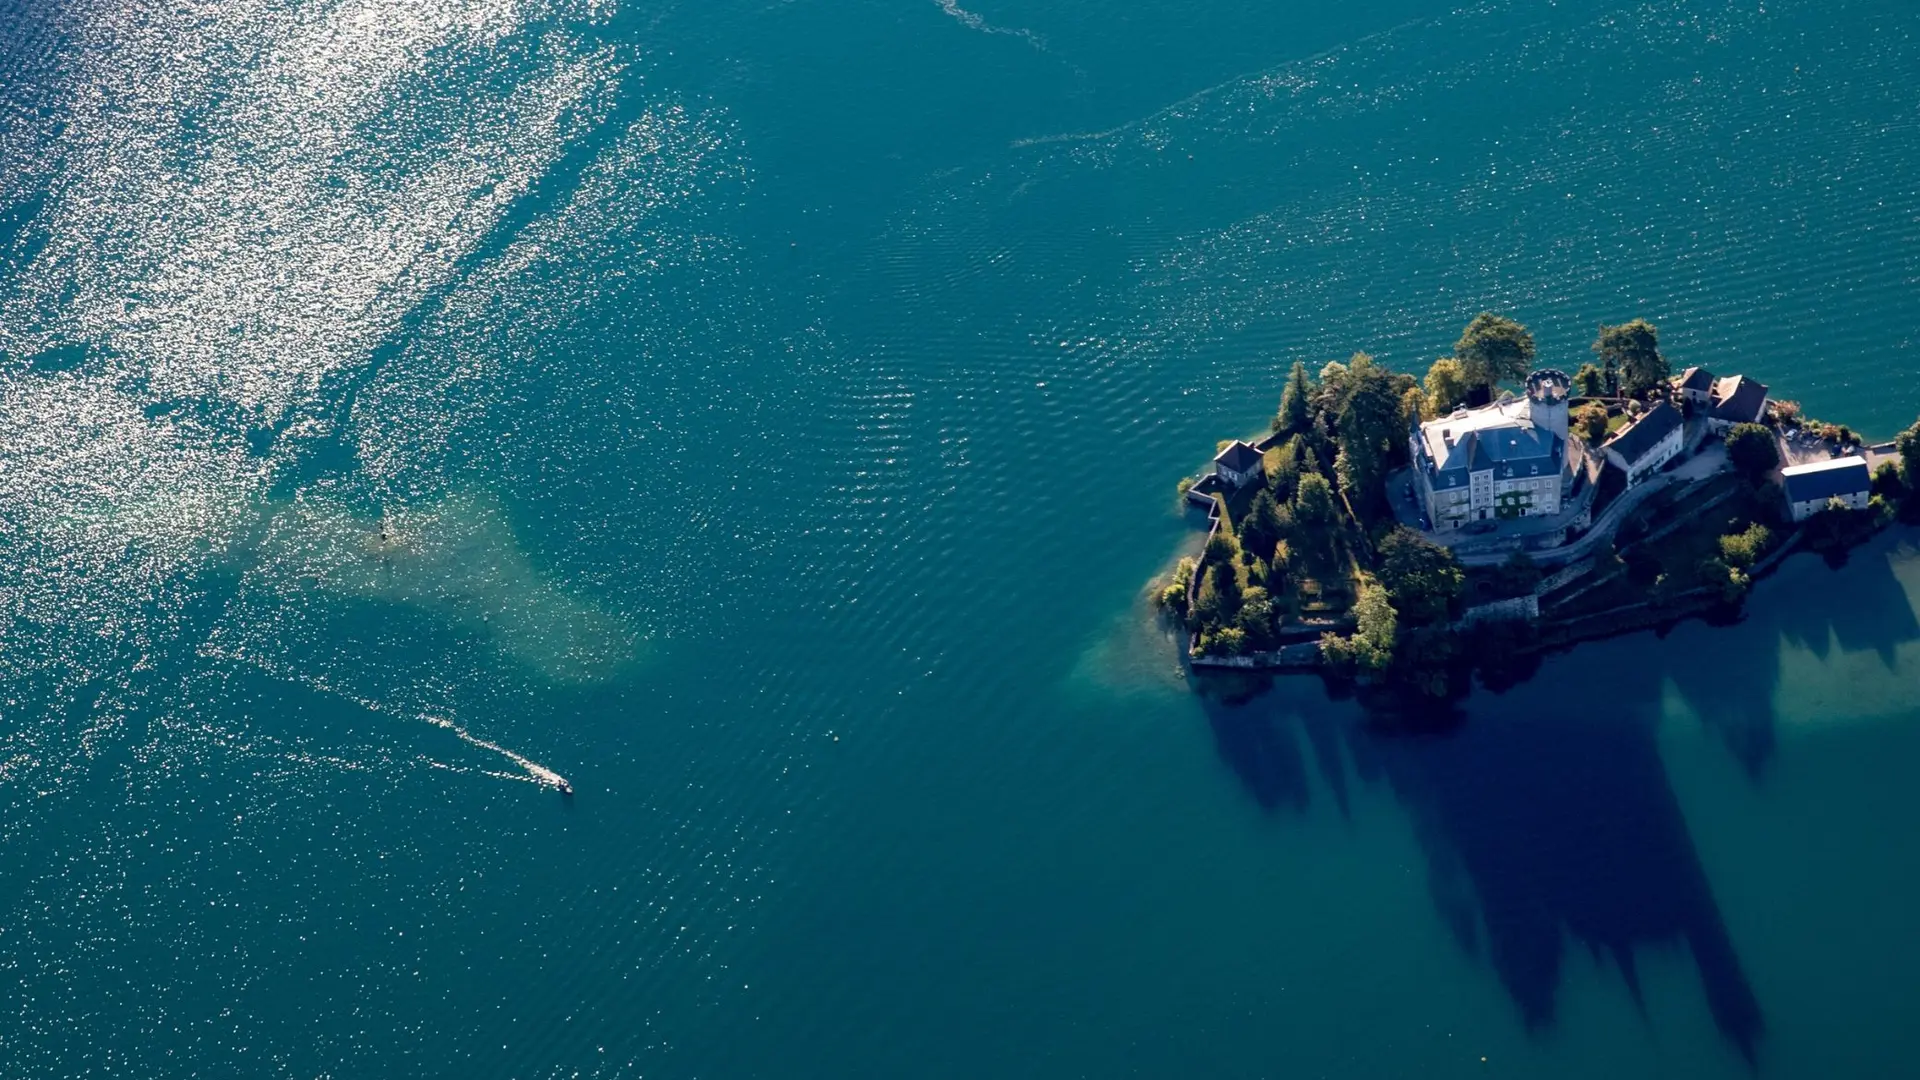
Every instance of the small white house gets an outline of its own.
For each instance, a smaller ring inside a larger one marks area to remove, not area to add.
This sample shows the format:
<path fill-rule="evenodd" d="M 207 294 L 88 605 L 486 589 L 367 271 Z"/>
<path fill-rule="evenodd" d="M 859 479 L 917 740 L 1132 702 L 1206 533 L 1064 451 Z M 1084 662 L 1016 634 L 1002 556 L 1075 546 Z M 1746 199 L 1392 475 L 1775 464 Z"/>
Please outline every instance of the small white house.
<path fill-rule="evenodd" d="M 1834 499 L 1851 509 L 1866 509 L 1871 498 L 1871 474 L 1866 460 L 1857 454 L 1813 463 L 1788 467 L 1783 470 L 1783 485 L 1793 520 L 1799 523 L 1827 508 Z"/>
<path fill-rule="evenodd" d="M 1608 459 L 1626 475 L 1629 487 L 1637 485 L 1679 454 L 1684 443 L 1684 421 L 1679 411 L 1664 401 L 1657 404 L 1639 419 L 1619 431 L 1600 447 Z"/>
<path fill-rule="evenodd" d="M 1215 473 L 1236 488 L 1241 487 L 1261 475 L 1262 454 L 1256 447 L 1242 440 L 1235 440 L 1219 452 L 1214 460 Z"/>

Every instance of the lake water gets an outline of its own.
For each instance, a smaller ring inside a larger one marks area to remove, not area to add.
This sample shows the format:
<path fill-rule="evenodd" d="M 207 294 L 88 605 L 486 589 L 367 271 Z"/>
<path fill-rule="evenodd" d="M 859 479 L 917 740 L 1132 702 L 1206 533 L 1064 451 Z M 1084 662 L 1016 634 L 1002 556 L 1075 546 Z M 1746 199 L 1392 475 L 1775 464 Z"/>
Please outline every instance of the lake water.
<path fill-rule="evenodd" d="M 247 1077 L 1892 1076 L 1910 1067 L 1920 948 L 1920 783 L 1920 533 L 1889 534 L 1836 570 L 1800 555 L 1758 589 L 1744 623 L 1624 637 L 1549 659 L 1534 680 L 1390 735 L 1310 680 L 1194 692 L 1141 591 L 1198 534 L 1171 494 L 1221 437 L 1262 429 L 1288 365 L 1365 350 L 1420 369 L 1482 308 L 1529 322 L 1547 363 L 1576 366 L 1600 320 L 1654 319 L 1672 360 L 1754 375 L 1815 413 L 1884 439 L 1920 412 L 1920 12 L 1904 2 L 1547 2 L 1002 0 L 238 0 L 0 0 L 0 954 L 0 1072 L 16 1077 Z M 571 779 L 571 803 L 536 782 L 544 768 Z"/>

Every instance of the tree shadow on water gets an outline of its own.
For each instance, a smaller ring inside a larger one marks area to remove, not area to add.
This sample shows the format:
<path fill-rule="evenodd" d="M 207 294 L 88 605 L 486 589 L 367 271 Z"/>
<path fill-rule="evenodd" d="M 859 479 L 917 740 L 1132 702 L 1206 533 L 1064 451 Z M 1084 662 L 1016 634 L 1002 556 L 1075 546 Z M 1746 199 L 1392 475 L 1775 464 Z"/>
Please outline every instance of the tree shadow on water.
<path fill-rule="evenodd" d="M 1487 672 L 1480 689 L 1464 700 L 1436 701 L 1374 691 L 1263 695 L 1274 681 L 1259 676 L 1195 677 L 1221 758 L 1265 810 L 1307 811 L 1315 774 L 1346 814 L 1349 777 L 1390 790 L 1410 815 L 1428 863 L 1431 901 L 1462 949 L 1486 958 L 1531 1030 L 1552 1024 L 1569 941 L 1612 963 L 1630 995 L 1645 1009 L 1636 958 L 1642 949 L 1686 946 L 1717 1029 L 1752 1067 L 1764 1026 L 1762 1009 L 1733 945 L 1662 758 L 1658 736 L 1670 687 L 1754 778 L 1777 751 L 1775 697 L 1782 677 L 1781 646 L 1804 648 L 1823 658 L 1834 652 L 1875 652 L 1891 671 L 1900 645 L 1920 639 L 1920 619 L 1895 569 L 1900 559 L 1913 558 L 1914 533 L 1876 539 L 1836 570 L 1813 559 L 1793 559 L 1755 593 L 1743 618 L 1696 621 L 1577 648 L 1541 662 L 1523 656 Z"/>
<path fill-rule="evenodd" d="M 1264 809 L 1305 811 L 1310 801 L 1308 750 L 1318 775 L 1345 812 L 1348 759 L 1361 782 L 1385 784 L 1410 814 L 1428 863 L 1430 894 L 1439 915 L 1463 950 L 1486 957 L 1531 1030 L 1551 1025 L 1569 937 L 1612 961 L 1637 1002 L 1642 998 L 1635 958 L 1638 948 L 1685 944 L 1694 958 L 1716 1026 L 1752 1064 L 1763 1025 L 1760 1007 L 1736 955 L 1660 757 L 1656 737 L 1660 673 L 1656 668 L 1609 682 L 1606 708 L 1582 707 L 1544 680 L 1505 693 L 1476 695 L 1470 718 L 1464 705 L 1362 692 L 1360 722 L 1327 707 L 1295 708 L 1259 694 L 1262 683 L 1203 681 L 1200 691 L 1220 756 Z"/>
<path fill-rule="evenodd" d="M 1195 684 L 1215 740 L 1217 752 L 1263 810 L 1271 812 L 1284 808 L 1304 813 L 1310 800 L 1306 766 L 1296 734 L 1271 707 L 1264 707 L 1262 695 L 1271 685 L 1271 677 L 1251 674 L 1210 672 L 1196 677 Z"/>
<path fill-rule="evenodd" d="M 1655 736 L 1658 712 L 1646 698 L 1626 704 L 1613 694 L 1606 710 L 1544 712 L 1552 695 L 1538 693 L 1476 704 L 1471 722 L 1463 722 L 1458 705 L 1416 706 L 1371 704 L 1369 724 L 1354 731 L 1351 749 L 1378 771 L 1411 814 L 1428 860 L 1436 906 L 1463 946 L 1478 951 L 1483 931 L 1485 954 L 1530 1029 L 1552 1023 L 1568 937 L 1613 961 L 1629 991 L 1644 1008 L 1635 959 L 1637 948 L 1685 943 L 1693 957 L 1716 1025 L 1751 1064 L 1763 1025 L 1759 1004 L 1740 965 L 1661 759 Z"/>
<path fill-rule="evenodd" d="M 1782 677 L 1780 644 L 1784 643 L 1825 661 L 1835 653 L 1874 652 L 1889 671 L 1895 669 L 1898 646 L 1920 638 L 1920 625 L 1907 592 L 1894 571 L 1897 558 L 1911 557 L 1912 536 L 1896 533 L 1875 540 L 1837 560 L 1801 553 L 1782 567 L 1778 576 L 1761 583 L 1739 619 L 1708 619 L 1709 626 L 1691 626 L 1677 632 L 1658 656 L 1660 670 L 1705 725 L 1756 780 L 1777 748 L 1775 695 Z"/>

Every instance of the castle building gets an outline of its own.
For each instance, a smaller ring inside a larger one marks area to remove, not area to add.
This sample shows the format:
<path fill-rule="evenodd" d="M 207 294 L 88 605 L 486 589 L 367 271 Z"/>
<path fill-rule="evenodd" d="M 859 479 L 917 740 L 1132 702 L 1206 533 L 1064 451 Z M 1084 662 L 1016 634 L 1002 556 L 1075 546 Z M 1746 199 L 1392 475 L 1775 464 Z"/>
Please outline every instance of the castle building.
<path fill-rule="evenodd" d="M 1504 394 L 1501 400 L 1477 409 L 1457 409 L 1451 415 L 1419 424 L 1409 436 L 1416 490 L 1434 530 L 1455 529 L 1476 521 L 1557 515 L 1572 491 L 1581 444 L 1568 438 L 1570 380 L 1562 371 L 1539 370 L 1527 377 L 1525 397 Z"/>

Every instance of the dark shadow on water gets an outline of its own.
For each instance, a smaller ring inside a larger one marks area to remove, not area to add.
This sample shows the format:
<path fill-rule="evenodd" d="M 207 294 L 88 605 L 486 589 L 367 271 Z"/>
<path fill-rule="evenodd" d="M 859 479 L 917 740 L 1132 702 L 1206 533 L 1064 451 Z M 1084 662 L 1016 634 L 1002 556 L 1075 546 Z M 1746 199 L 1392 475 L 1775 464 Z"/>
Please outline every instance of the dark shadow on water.
<path fill-rule="evenodd" d="M 1209 673 L 1196 679 L 1196 685 L 1214 737 L 1218 753 L 1262 808 L 1270 812 L 1284 808 L 1305 812 L 1310 798 L 1306 765 L 1296 732 L 1270 709 L 1261 706 L 1261 694 L 1272 684 L 1269 676 Z"/>
<path fill-rule="evenodd" d="M 1912 545 L 1914 533 L 1903 529 L 1898 534 L 1882 537 L 1846 555 L 1838 569 L 1828 570 L 1811 565 L 1811 560 L 1800 556 L 1802 565 L 1791 568 L 1814 587 L 1799 590 L 1794 602 L 1769 605 L 1766 615 L 1788 642 L 1826 658 L 1834 645 L 1847 652 L 1874 651 L 1890 670 L 1894 665 L 1897 645 L 1920 638 L 1920 624 L 1894 571 L 1894 558 L 1900 549 Z"/>
<path fill-rule="evenodd" d="M 1742 628 L 1732 632 L 1722 630 L 1736 620 L 1709 618 L 1707 626 L 1687 625 L 1675 631 L 1659 655 L 1659 671 L 1672 683 L 1692 711 L 1756 780 L 1777 748 L 1774 699 L 1781 680 L 1779 642 L 1828 658 L 1835 646 L 1846 652 L 1874 652 L 1891 671 L 1899 644 L 1920 639 L 1920 624 L 1894 571 L 1895 560 L 1912 541 L 1912 534 L 1898 529 L 1854 551 L 1839 562 L 1802 553 L 1783 566 L 1776 578 L 1763 582 L 1737 621 Z"/>
<path fill-rule="evenodd" d="M 1763 1025 L 1759 1004 L 1739 964 L 1661 760 L 1655 736 L 1658 681 L 1642 680 L 1629 701 L 1616 691 L 1605 708 L 1570 703 L 1553 712 L 1554 694 L 1535 692 L 1476 702 L 1471 719 L 1461 723 L 1457 707 L 1439 706 L 1423 729 L 1410 724 L 1406 706 L 1377 709 L 1388 714 L 1352 731 L 1352 753 L 1369 761 L 1411 813 L 1429 864 L 1435 906 L 1462 945 L 1485 955 L 1532 1030 L 1551 1024 L 1569 938 L 1613 960 L 1635 1001 L 1641 996 L 1634 958 L 1638 948 L 1685 943 L 1694 958 L 1716 1025 L 1750 1063 Z"/>
<path fill-rule="evenodd" d="M 1317 786 L 1347 815 L 1351 781 L 1388 788 L 1410 814 L 1426 857 L 1434 909 L 1463 949 L 1487 959 L 1531 1030 L 1552 1024 L 1569 942 L 1611 961 L 1636 1003 L 1643 997 L 1635 960 L 1642 949 L 1683 945 L 1693 960 L 1717 1028 L 1751 1066 L 1764 1028 L 1763 1011 L 1734 948 L 1661 756 L 1657 735 L 1670 685 L 1755 778 L 1775 752 L 1781 642 L 1819 653 L 1873 651 L 1892 667 L 1899 644 L 1920 639 L 1920 623 L 1894 570 L 1898 559 L 1916 557 L 1911 530 L 1866 544 L 1839 571 L 1799 556 L 1760 586 L 1743 617 L 1687 621 L 1656 634 L 1636 634 L 1502 667 L 1463 701 L 1447 701 L 1335 689 L 1323 696 L 1308 680 L 1285 676 L 1278 694 L 1264 676 L 1196 674 L 1194 681 L 1222 760 L 1265 811 L 1308 812 Z"/>

